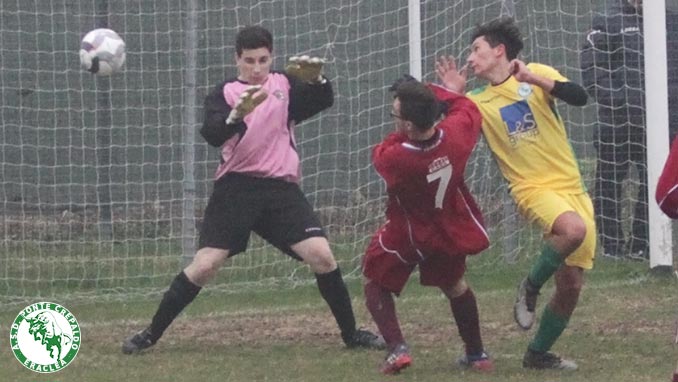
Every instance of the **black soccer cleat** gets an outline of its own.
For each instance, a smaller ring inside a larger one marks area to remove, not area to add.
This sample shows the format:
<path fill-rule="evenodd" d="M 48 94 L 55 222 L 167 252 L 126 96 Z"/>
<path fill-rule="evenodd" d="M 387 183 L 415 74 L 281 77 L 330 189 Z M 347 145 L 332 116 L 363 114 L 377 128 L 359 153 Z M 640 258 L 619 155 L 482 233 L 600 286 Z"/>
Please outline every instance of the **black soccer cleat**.
<path fill-rule="evenodd" d="M 576 363 L 572 361 L 564 359 L 550 352 L 538 352 L 528 349 L 525 354 L 523 360 L 523 368 L 541 370 L 548 369 L 572 371 L 579 369 Z"/>
<path fill-rule="evenodd" d="M 123 354 L 133 354 L 138 353 L 154 345 L 156 343 L 153 339 L 149 328 L 147 328 L 142 331 L 137 333 L 130 337 L 124 340 L 122 344 L 122 350 Z"/>
<path fill-rule="evenodd" d="M 368 330 L 362 329 L 358 329 L 351 334 L 348 338 L 342 335 L 343 340 L 348 348 L 358 348 L 377 349 L 381 350 L 386 349 L 386 344 L 382 336 L 377 335 Z"/>

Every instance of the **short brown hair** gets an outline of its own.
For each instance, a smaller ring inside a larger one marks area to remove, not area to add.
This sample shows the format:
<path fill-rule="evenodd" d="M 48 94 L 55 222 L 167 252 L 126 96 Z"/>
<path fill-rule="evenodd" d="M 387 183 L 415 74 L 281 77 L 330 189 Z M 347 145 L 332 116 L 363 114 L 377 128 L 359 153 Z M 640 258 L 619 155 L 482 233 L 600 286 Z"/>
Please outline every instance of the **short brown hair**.
<path fill-rule="evenodd" d="M 405 120 L 412 122 L 418 130 L 425 131 L 432 127 L 440 115 L 440 109 L 439 104 L 432 90 L 425 85 L 418 81 L 407 81 L 399 85 L 395 91 L 395 96 L 400 102 L 400 117 Z"/>
<path fill-rule="evenodd" d="M 260 26 L 247 26 L 239 31 L 236 37 L 236 52 L 239 58 L 244 50 L 263 48 L 267 48 L 271 53 L 273 46 L 272 35 L 268 30 Z"/>

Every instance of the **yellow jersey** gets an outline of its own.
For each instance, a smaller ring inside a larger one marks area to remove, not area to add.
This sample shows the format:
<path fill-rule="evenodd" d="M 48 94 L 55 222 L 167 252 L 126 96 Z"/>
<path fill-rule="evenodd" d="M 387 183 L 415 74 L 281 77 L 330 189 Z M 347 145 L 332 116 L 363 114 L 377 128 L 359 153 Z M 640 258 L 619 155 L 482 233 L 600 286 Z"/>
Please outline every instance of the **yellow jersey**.
<path fill-rule="evenodd" d="M 509 183 L 512 192 L 520 192 L 534 187 L 545 188 L 568 193 L 583 193 L 585 189 L 576 159 L 568 138 L 563 122 L 555 106 L 555 98 L 538 86 L 519 82 L 512 76 L 497 86 L 488 85 L 470 91 L 467 95 L 478 107 L 483 117 L 482 132 L 496 159 L 502 173 Z M 546 65 L 531 63 L 526 66 L 533 73 L 554 80 L 563 82 L 568 80 L 555 69 Z"/>

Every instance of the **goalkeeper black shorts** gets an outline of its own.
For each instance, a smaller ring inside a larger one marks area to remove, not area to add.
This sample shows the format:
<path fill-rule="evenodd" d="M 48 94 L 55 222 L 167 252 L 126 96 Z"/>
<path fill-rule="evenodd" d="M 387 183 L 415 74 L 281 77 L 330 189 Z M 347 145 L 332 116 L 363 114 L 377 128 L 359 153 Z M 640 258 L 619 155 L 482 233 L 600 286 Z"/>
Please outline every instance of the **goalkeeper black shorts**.
<path fill-rule="evenodd" d="M 325 233 L 312 207 L 297 184 L 277 179 L 258 178 L 236 173 L 230 173 L 217 180 L 205 211 L 200 231 L 199 248 L 209 247 L 229 250 L 229 257 L 246 250 L 251 232 L 255 232 L 268 242 L 295 259 L 302 260 L 299 256 L 291 250 L 290 246 L 312 237 L 325 237 Z"/>

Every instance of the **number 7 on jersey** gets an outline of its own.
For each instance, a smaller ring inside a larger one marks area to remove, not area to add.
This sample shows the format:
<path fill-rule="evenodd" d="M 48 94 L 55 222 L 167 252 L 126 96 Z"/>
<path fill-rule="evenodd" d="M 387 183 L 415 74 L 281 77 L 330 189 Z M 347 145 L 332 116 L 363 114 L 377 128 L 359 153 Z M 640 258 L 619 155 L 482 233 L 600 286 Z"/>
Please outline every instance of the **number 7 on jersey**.
<path fill-rule="evenodd" d="M 427 179 L 428 183 L 431 183 L 438 179 L 440 179 L 436 193 L 435 200 L 435 208 L 442 209 L 444 197 L 452 175 L 452 167 L 449 163 L 448 160 L 446 165 L 432 172 L 427 175 Z M 437 160 L 432 163 L 433 166 L 437 161 Z"/>

